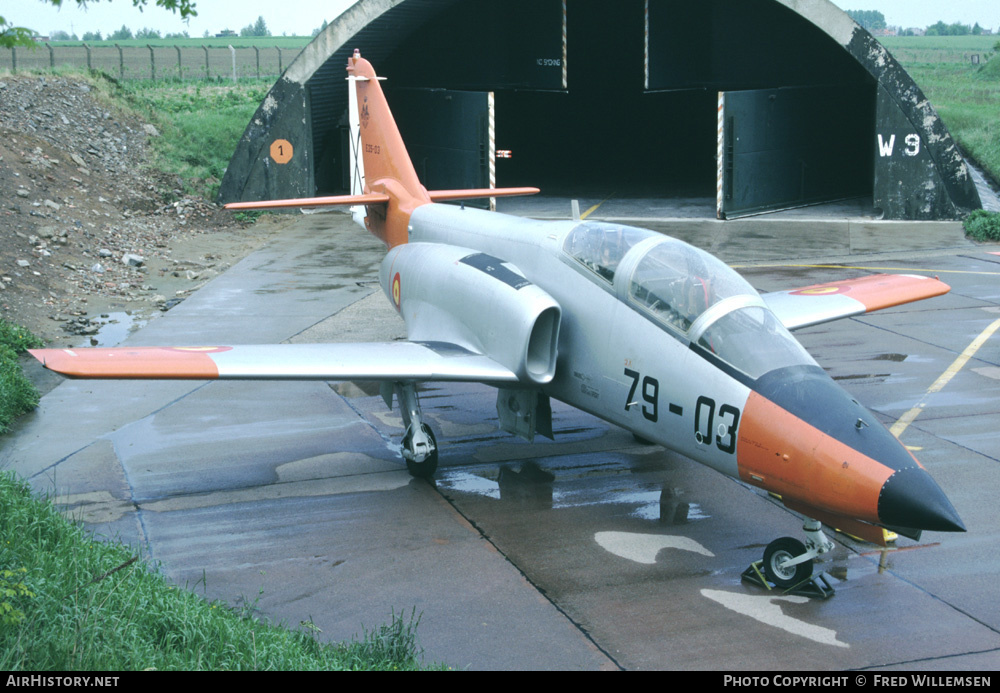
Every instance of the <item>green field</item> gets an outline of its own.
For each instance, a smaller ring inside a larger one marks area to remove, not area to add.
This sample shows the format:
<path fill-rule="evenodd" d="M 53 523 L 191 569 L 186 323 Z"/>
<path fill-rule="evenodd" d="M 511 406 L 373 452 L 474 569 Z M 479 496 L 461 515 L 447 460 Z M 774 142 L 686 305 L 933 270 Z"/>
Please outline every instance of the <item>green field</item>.
<path fill-rule="evenodd" d="M 1000 36 L 915 37 L 887 37 L 882 42 L 906 69 L 928 98 L 963 151 L 995 180 L 1000 180 L 1000 54 L 994 50 L 1000 41 Z"/>
<path fill-rule="evenodd" d="M 884 37 L 879 40 L 904 66 L 920 63 L 963 62 L 971 64 L 972 55 L 987 56 L 995 51 L 995 46 L 1000 40 L 1000 35 L 988 35 L 972 36 L 963 36 Z"/>

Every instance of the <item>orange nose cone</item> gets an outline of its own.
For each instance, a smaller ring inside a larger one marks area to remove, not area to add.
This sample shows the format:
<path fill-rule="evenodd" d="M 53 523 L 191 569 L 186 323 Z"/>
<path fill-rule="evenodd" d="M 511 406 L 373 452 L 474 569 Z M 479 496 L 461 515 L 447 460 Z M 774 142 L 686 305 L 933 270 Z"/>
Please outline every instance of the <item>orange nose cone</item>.
<path fill-rule="evenodd" d="M 828 378 L 806 378 L 794 388 L 794 397 L 779 392 L 780 405 L 755 391 L 750 395 L 741 420 L 737 456 L 740 476 L 744 481 L 780 495 L 786 504 L 817 509 L 825 513 L 901 530 L 965 531 L 965 527 L 943 491 L 898 440 L 867 411 Z"/>
<path fill-rule="evenodd" d="M 874 523 L 879 523 L 878 505 L 882 487 L 892 474 L 893 470 L 825 433 L 776 404 L 752 392 L 741 419 L 737 455 L 740 478 L 747 482 L 801 503 L 832 513 Z"/>

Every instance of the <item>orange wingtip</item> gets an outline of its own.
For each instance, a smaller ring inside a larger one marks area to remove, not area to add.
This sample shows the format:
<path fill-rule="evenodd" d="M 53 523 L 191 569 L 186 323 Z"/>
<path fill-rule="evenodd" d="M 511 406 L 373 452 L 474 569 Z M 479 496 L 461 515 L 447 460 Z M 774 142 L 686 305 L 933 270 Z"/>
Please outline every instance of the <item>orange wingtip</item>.
<path fill-rule="evenodd" d="M 388 203 L 390 199 L 388 195 L 380 193 L 371 193 L 369 194 L 330 196 L 309 198 L 227 203 L 224 207 L 231 210 L 270 209 L 357 205 L 380 204 Z"/>
<path fill-rule="evenodd" d="M 40 349 L 28 351 L 47 368 L 72 378 L 115 379 L 217 379 L 220 373 L 210 354 L 231 349 L 229 347 L 120 347 L 114 348 Z"/>
<path fill-rule="evenodd" d="M 429 191 L 429 195 L 432 201 L 436 202 L 443 201 L 492 197 L 520 196 L 538 194 L 540 190 L 534 187 L 510 187 L 506 188 L 497 188 L 467 189 L 449 190 Z"/>
<path fill-rule="evenodd" d="M 845 294 L 863 304 L 867 312 L 878 310 L 946 294 L 950 289 L 949 285 L 935 278 L 916 275 L 903 275 L 877 274 L 854 279 L 815 285 L 792 291 L 794 295 L 817 296 L 836 294 Z"/>

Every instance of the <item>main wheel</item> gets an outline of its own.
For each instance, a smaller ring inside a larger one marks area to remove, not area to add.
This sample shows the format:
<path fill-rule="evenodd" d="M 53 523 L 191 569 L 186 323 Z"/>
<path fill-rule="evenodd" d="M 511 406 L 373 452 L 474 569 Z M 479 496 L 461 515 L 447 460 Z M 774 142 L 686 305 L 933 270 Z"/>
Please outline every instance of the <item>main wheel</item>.
<path fill-rule="evenodd" d="M 411 476 L 419 478 L 428 478 L 432 477 L 436 470 L 438 465 L 438 451 L 434 434 L 427 424 L 422 424 L 421 427 L 432 443 L 434 450 L 426 459 L 421 462 L 415 462 L 410 460 L 406 460 L 407 467 Z M 409 440 L 404 437 L 403 445 L 408 448 Z"/>
<path fill-rule="evenodd" d="M 806 553 L 806 549 L 803 543 L 791 537 L 784 537 L 775 540 L 768 545 L 764 552 L 763 560 L 765 577 L 776 586 L 780 588 L 788 588 L 807 580 L 812 574 L 813 566 L 811 559 L 785 568 L 780 565 L 785 561 Z"/>

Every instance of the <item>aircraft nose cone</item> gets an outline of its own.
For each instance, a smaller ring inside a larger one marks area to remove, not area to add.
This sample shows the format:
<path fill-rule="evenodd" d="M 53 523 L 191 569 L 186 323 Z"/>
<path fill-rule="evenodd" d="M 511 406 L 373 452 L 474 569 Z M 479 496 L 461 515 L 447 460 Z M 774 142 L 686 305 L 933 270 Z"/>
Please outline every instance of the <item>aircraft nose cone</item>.
<path fill-rule="evenodd" d="M 935 531 L 965 532 L 966 528 L 952 505 L 941 489 L 926 471 L 919 467 L 909 467 L 898 470 L 884 482 L 878 501 L 878 514 L 880 521 L 889 526 Z"/>

